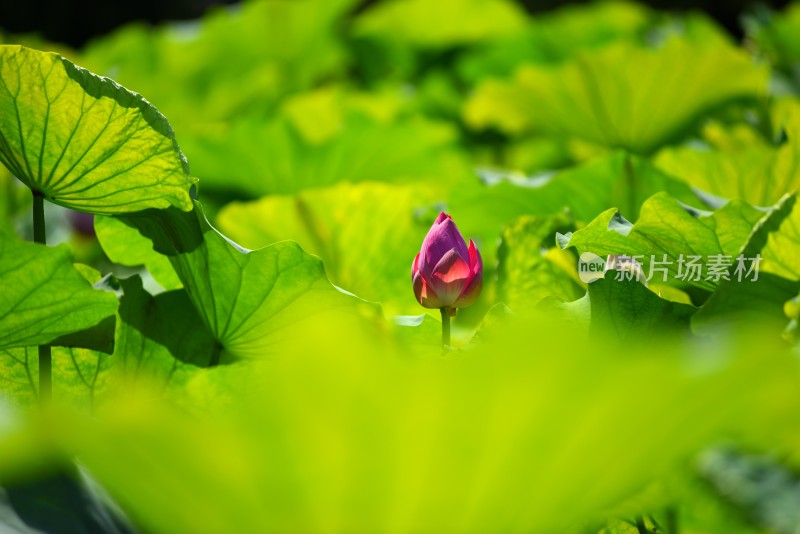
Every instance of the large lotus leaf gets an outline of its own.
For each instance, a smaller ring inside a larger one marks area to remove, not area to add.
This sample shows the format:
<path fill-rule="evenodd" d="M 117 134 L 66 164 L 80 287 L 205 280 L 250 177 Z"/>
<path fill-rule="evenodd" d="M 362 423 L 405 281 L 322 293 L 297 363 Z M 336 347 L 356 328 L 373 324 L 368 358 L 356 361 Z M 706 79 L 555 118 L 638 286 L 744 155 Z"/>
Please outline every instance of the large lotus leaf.
<path fill-rule="evenodd" d="M 757 277 L 754 281 L 752 275 L 746 283 L 737 283 L 733 280 L 723 283 L 705 304 L 693 320 L 693 326 L 697 331 L 723 334 L 737 327 L 751 327 L 755 324 L 764 325 L 771 328 L 774 335 L 785 325 L 784 304 L 797 295 L 800 281 L 800 209 L 796 201 L 796 194 L 785 196 L 768 216 L 761 221 L 742 251 L 746 257 L 759 257 Z"/>
<path fill-rule="evenodd" d="M 368 300 L 380 302 L 388 313 L 415 314 L 421 309 L 414 297 L 410 277 L 411 264 L 432 221 L 418 216 L 416 210 L 427 205 L 435 198 L 427 188 L 420 186 L 404 186 L 374 183 L 342 184 L 329 188 L 305 191 L 297 195 L 271 195 L 254 202 L 229 204 L 218 214 L 218 222 L 222 231 L 246 246 L 256 248 L 284 239 L 296 240 L 305 250 L 320 256 L 332 281 L 339 286 Z M 457 222 L 459 213 L 454 213 Z"/>
<path fill-rule="evenodd" d="M 800 291 L 800 284 L 763 271 L 757 279 L 740 282 L 736 280 L 723 282 L 692 318 L 692 327 L 695 332 L 705 335 L 725 336 L 735 329 L 751 329 L 758 325 L 768 332 L 771 328 L 771 334 L 779 336 L 788 323 L 784 311 L 784 304 Z"/>
<path fill-rule="evenodd" d="M 720 40 L 701 45 L 684 39 L 673 38 L 653 49 L 626 43 L 619 43 L 594 52 L 587 52 L 560 66 L 522 66 L 511 81 L 488 80 L 482 83 L 465 107 L 465 119 L 475 128 L 495 126 L 513 135 L 528 130 L 580 138 L 606 146 L 626 149 L 640 153 L 649 153 L 681 136 L 711 109 L 744 98 L 754 99 L 764 95 L 768 76 L 767 69 L 755 65 L 744 52 Z"/>
<path fill-rule="evenodd" d="M 620 40 L 637 41 L 654 22 L 655 13 L 645 6 L 622 0 L 611 0 L 582 5 L 566 5 L 555 10 L 537 14 L 522 31 L 504 35 L 482 47 L 467 53 L 459 62 L 459 73 L 467 80 L 474 83 L 487 76 L 510 76 L 516 67 L 525 63 L 558 63 L 569 59 L 582 50 L 598 48 Z"/>
<path fill-rule="evenodd" d="M 219 359 L 219 346 L 205 326 L 185 290 L 174 290 L 152 296 L 144 290 L 139 276 L 120 281 L 124 294 L 120 304 L 118 329 L 114 357 L 114 367 L 122 377 L 134 377 L 154 381 L 160 385 L 167 383 L 176 375 L 184 374 L 193 367 L 203 367 L 217 363 Z"/>
<path fill-rule="evenodd" d="M 0 368 L 2 372 L 0 376 L 0 390 L 4 399 L 21 404 L 33 404 L 38 399 L 38 349 L 34 347 L 23 347 L 19 348 L 0 349 Z M 57 355 L 59 349 L 54 349 Z"/>
<path fill-rule="evenodd" d="M 187 137 L 185 145 L 195 167 L 203 175 L 205 187 L 232 191 L 255 198 L 270 194 L 294 193 L 308 188 L 332 185 L 341 182 L 377 181 L 396 182 L 412 180 L 436 183 L 451 183 L 468 172 L 460 153 L 455 148 L 455 131 L 448 125 L 421 118 L 404 119 L 387 124 L 362 115 L 344 116 L 334 135 L 319 130 L 320 118 L 319 113 L 302 117 L 278 118 L 268 122 L 240 121 L 230 126 Z M 306 117 L 312 120 L 316 131 L 307 127 Z"/>
<path fill-rule="evenodd" d="M 790 107 L 781 125 L 788 139 L 780 146 L 776 147 L 755 138 L 750 130 L 731 128 L 729 132 L 713 131 L 712 146 L 668 148 L 660 152 L 655 160 L 656 165 L 665 172 L 701 190 L 727 199 L 740 199 L 754 205 L 767 206 L 774 204 L 785 194 L 796 192 L 800 189 L 800 109 Z"/>
<path fill-rule="evenodd" d="M 113 317 L 117 307 L 117 300 L 114 294 L 100 290 L 95 290 L 73 266 L 68 246 L 49 247 L 21 241 L 6 234 L 0 233 L 0 336 L 0 347 L 7 348 L 58 343 L 60 338 L 64 344 L 72 346 L 94 346 L 81 343 L 81 339 L 64 340 L 66 337 L 110 321 L 113 331 Z"/>
<path fill-rule="evenodd" d="M 267 116 L 277 101 L 287 93 L 306 89 L 319 81 L 340 71 L 346 58 L 335 32 L 337 24 L 354 0 L 253 0 L 234 7 L 211 9 L 200 21 L 175 23 L 155 28 L 142 24 L 133 25 L 92 41 L 82 53 L 87 66 L 96 72 L 109 76 L 151 98 L 167 114 L 183 138 L 197 129 L 238 117 Z M 187 151 L 193 162 L 195 154 Z"/>
<path fill-rule="evenodd" d="M 134 277 L 119 281 L 123 294 L 120 300 L 113 355 L 89 349 L 54 347 L 52 352 L 54 396 L 60 404 L 93 407 L 109 396 L 123 394 L 132 399 L 140 391 L 165 391 L 185 382 L 198 367 L 215 363 L 219 357 L 219 347 L 207 329 L 184 291 L 171 291 L 153 297 L 143 290 L 140 278 Z M 35 346 L 0 351 L 0 365 L 2 369 L 0 387 L 4 396 L 20 404 L 30 403 L 36 398 L 38 387 L 38 360 Z"/>
<path fill-rule="evenodd" d="M 458 64 L 459 73 L 469 82 L 476 84 L 488 77 L 510 77 L 518 67 L 525 64 L 555 65 L 568 61 L 585 52 L 622 42 L 640 46 L 658 43 L 676 36 L 703 46 L 719 44 L 730 44 L 732 40 L 726 30 L 705 14 L 697 12 L 675 13 L 665 16 L 645 6 L 624 0 L 606 0 L 582 5 L 568 4 L 554 10 L 537 14 L 523 31 L 506 35 L 479 48 L 466 52 Z"/>
<path fill-rule="evenodd" d="M 54 53 L 45 53 L 18 46 L 0 45 L 0 161 L 18 178 L 52 202 L 74 209 L 94 213 L 118 213 L 173 206 L 183 210 L 191 210 L 190 189 L 194 182 L 188 173 L 188 164 L 178 146 L 169 123 L 150 103 L 107 78 L 96 76 Z"/>
<path fill-rule="evenodd" d="M 734 266 L 740 253 L 758 222 L 769 215 L 741 201 L 732 201 L 713 212 L 701 212 L 683 205 L 665 193 L 659 193 L 650 198 L 643 206 L 638 220 L 634 225 L 622 217 L 617 209 L 613 208 L 604 212 L 584 228 L 576 232 L 557 236 L 558 241 L 563 248 L 576 246 L 580 253 L 590 252 L 600 256 L 619 255 L 633 257 L 642 265 L 644 277 L 654 276 L 656 280 L 673 282 L 677 279 L 699 288 L 713 289 L 730 276 L 728 267 Z M 752 262 L 742 262 L 748 271 Z"/>
<path fill-rule="evenodd" d="M 461 230 L 471 236 L 478 236 L 486 243 L 495 240 L 504 226 L 523 215 L 552 215 L 567 211 L 576 221 L 585 222 L 591 221 L 599 213 L 611 206 L 618 206 L 627 214 L 638 215 L 640 207 L 645 200 L 659 191 L 666 191 L 681 201 L 692 204 L 698 204 L 698 199 L 688 186 L 656 169 L 646 159 L 618 152 L 554 174 L 520 183 L 509 180 L 502 180 L 494 184 L 477 183 L 453 189 L 447 206 L 457 217 Z M 484 257 L 493 257 L 491 251 Z"/>
<path fill-rule="evenodd" d="M 747 434 L 758 444 L 785 449 L 771 440 L 777 424 L 792 424 L 799 406 L 796 357 L 756 338 L 731 344 L 679 346 L 588 341 L 564 325 L 537 316 L 506 320 L 498 343 L 456 357 L 419 362 L 400 356 L 392 345 L 360 342 L 358 334 L 347 344 L 331 344 L 332 329 L 321 327 L 313 351 L 290 351 L 277 361 L 240 363 L 199 372 L 186 389 L 206 406 L 206 413 L 187 415 L 163 405 L 143 402 L 118 405 L 98 418 L 51 420 L 40 440 L 53 439 L 83 463 L 143 531 L 169 533 L 208 531 L 267 532 L 272 531 L 465 532 L 516 531 L 549 533 L 577 531 L 607 516 L 610 507 L 624 517 L 643 512 L 634 498 L 652 484 L 675 476 L 697 453 L 724 436 Z M 13 469 L 37 447 L 16 448 L 4 441 L 0 458 L 0 473 Z"/>
<path fill-rule="evenodd" d="M 211 227 L 198 203 L 194 211 L 187 213 L 176 210 L 151 210 L 120 217 L 115 223 L 130 226 L 152 241 L 154 250 L 168 257 L 204 324 L 219 343 L 225 358 L 256 358 L 275 353 L 300 339 L 306 320 L 315 315 L 336 310 L 344 314 L 361 300 L 338 290 L 328 281 L 321 260 L 307 253 L 295 242 L 282 241 L 257 250 L 244 249 Z M 99 235 L 100 239 L 113 238 L 112 231 Z"/>
<path fill-rule="evenodd" d="M 115 356 L 88 349 L 59 347 L 53 347 L 52 353 L 53 398 L 62 406 L 80 406 L 90 409 L 100 395 L 107 393 L 106 380 L 115 363 Z M 38 397 L 38 352 L 36 347 L 24 347 L 0 350 L 0 377 L 0 390 L 4 399 L 23 406 L 33 404 Z"/>
<path fill-rule="evenodd" d="M 800 254 L 800 210 L 797 206 L 795 194 L 783 199 L 770 214 L 761 221 L 743 248 L 743 255 L 749 258 L 760 257 L 757 272 L 741 282 L 737 277 L 722 283 L 693 318 L 692 325 L 696 331 L 708 334 L 724 335 L 732 329 L 761 327 L 778 336 L 786 325 L 786 318 L 783 305 L 800 291 L 800 264 L 797 259 Z"/>

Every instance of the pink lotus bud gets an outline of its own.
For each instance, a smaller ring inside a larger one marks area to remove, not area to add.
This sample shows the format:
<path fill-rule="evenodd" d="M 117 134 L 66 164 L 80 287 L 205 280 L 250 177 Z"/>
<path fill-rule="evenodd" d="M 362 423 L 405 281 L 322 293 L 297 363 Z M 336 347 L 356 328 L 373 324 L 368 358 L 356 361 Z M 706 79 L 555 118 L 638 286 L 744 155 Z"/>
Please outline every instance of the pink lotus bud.
<path fill-rule="evenodd" d="M 482 275 L 483 267 L 481 257 L 472 240 L 466 245 L 463 237 L 450 216 L 444 213 L 440 213 L 424 240 L 419 254 L 415 257 L 412 267 L 412 278 L 415 295 L 421 305 L 427 308 L 443 308 L 454 309 L 469 306 L 477 299 L 482 288 Z"/>

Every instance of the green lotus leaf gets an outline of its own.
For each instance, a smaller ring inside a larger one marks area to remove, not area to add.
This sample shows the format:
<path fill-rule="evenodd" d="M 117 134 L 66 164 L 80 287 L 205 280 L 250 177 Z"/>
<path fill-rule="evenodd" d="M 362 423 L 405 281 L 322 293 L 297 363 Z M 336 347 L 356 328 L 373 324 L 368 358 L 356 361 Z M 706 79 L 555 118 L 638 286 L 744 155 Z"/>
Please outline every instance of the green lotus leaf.
<path fill-rule="evenodd" d="M 415 314 L 421 309 L 413 294 L 410 279 L 411 264 L 430 225 L 430 220 L 416 218 L 416 210 L 436 198 L 423 186 L 406 186 L 375 183 L 343 184 L 328 188 L 306 191 L 296 195 L 271 195 L 254 202 L 229 204 L 218 215 L 219 228 L 246 247 L 258 248 L 283 239 L 294 239 L 307 251 L 320 256 L 332 281 L 337 285 L 370 301 L 380 302 L 389 314 Z"/>
<path fill-rule="evenodd" d="M 337 37 L 342 18 L 355 4 L 355 0 L 307 0 L 287 2 L 282 0 L 255 0 L 239 4 L 236 9 L 210 9 L 202 21 L 190 24 L 183 21 L 153 27 L 147 24 L 136 23 L 91 41 L 81 53 L 86 67 L 99 74 L 110 76 L 127 87 L 132 87 L 158 105 L 181 134 L 181 143 L 199 177 L 207 175 L 195 162 L 196 154 L 185 144 L 187 135 L 218 126 L 220 121 L 249 117 L 264 118 L 271 115 L 275 104 L 285 95 L 314 87 L 322 80 L 338 75 L 346 61 L 343 44 Z"/>
<path fill-rule="evenodd" d="M 750 258 L 759 257 L 758 272 L 743 281 L 733 278 L 722 283 L 692 319 L 692 326 L 695 331 L 706 334 L 723 334 L 734 328 L 753 329 L 757 327 L 778 336 L 786 325 L 785 303 L 797 295 L 800 290 L 800 212 L 796 202 L 796 195 L 786 195 L 772 211 L 759 222 L 742 251 L 744 256 Z"/>
<path fill-rule="evenodd" d="M 559 322 L 523 317 L 506 320 L 499 341 L 455 357 L 414 364 L 388 344 L 330 344 L 331 329 L 321 328 L 313 351 L 290 350 L 278 360 L 221 366 L 194 376 L 186 389 L 203 401 L 207 412 L 199 417 L 157 402 L 120 403 L 103 418 L 73 419 L 54 424 L 46 436 L 74 453 L 144 531 L 170 533 L 208 531 L 264 532 L 315 531 L 326 524 L 336 531 L 401 532 L 501 531 L 568 532 L 607 519 L 610 508 L 627 518 L 643 510 L 635 498 L 654 483 L 673 479 L 698 452 L 725 436 L 747 433 L 769 447 L 776 445 L 758 431 L 774 423 L 792 424 L 800 399 L 796 386 L 797 361 L 790 353 L 755 339 L 731 346 L 607 343 L 590 342 Z M 18 464 L 26 452 L 1 445 L 0 473 Z M 152 488 L 169 488 L 169 500 Z M 704 424 L 692 424 L 700 413 Z"/>
<path fill-rule="evenodd" d="M 476 128 L 495 127 L 512 134 L 533 131 L 579 138 L 605 146 L 646 154 L 685 135 L 700 118 L 715 108 L 743 99 L 755 100 L 765 94 L 768 76 L 767 69 L 755 65 L 744 52 L 723 41 L 715 41 L 701 45 L 679 38 L 672 38 L 658 47 L 648 48 L 624 42 L 581 54 L 571 61 L 557 66 L 522 66 L 511 81 L 485 80 L 467 103 L 464 112 L 467 122 Z"/>
<path fill-rule="evenodd" d="M 647 160 L 638 156 L 617 152 L 562 171 L 518 183 L 512 177 L 488 184 L 478 182 L 455 189 L 450 196 L 448 208 L 457 218 L 459 227 L 465 235 L 478 236 L 486 243 L 494 241 L 504 227 L 520 216 L 556 215 L 566 210 L 577 222 L 589 222 L 599 213 L 611 206 L 617 206 L 632 217 L 638 216 L 642 204 L 651 196 L 663 190 L 685 203 L 698 204 L 698 199 L 686 184 L 665 174 L 656 168 Z M 482 251 L 490 264 L 493 250 Z"/>
<path fill-rule="evenodd" d="M 168 258 L 154 250 L 152 242 L 142 236 L 136 229 L 124 224 L 121 220 L 111 217 L 96 217 L 94 223 L 95 230 L 104 252 L 112 262 L 129 267 L 144 266 L 156 281 L 166 290 L 180 289 L 182 284 Z"/>
<path fill-rule="evenodd" d="M 220 233 L 209 224 L 200 206 L 196 204 L 195 211 L 187 213 L 174 208 L 167 210 L 151 210 L 119 217 L 121 221 L 135 229 L 152 241 L 154 250 L 168 257 L 203 322 L 220 345 L 225 359 L 258 358 L 279 351 L 282 346 L 296 342 L 307 319 L 320 314 L 336 310 L 344 314 L 362 301 L 335 288 L 327 279 L 321 260 L 307 253 L 295 242 L 282 241 L 257 250 L 249 250 L 241 247 Z"/>
<path fill-rule="evenodd" d="M 795 105 L 788 106 L 780 124 L 787 139 L 781 146 L 775 146 L 755 136 L 752 130 L 744 128 L 731 128 L 725 131 L 720 128 L 709 129 L 712 139 L 711 146 L 688 146 L 663 149 L 655 159 L 655 164 L 663 171 L 701 190 L 728 199 L 740 199 L 757 206 L 767 206 L 777 203 L 785 194 L 800 191 L 800 109 Z"/>
<path fill-rule="evenodd" d="M 56 343 L 58 339 L 97 326 L 110 318 L 113 331 L 113 317 L 117 308 L 117 297 L 112 293 L 94 289 L 73 266 L 68 246 L 48 247 L 22 241 L 4 234 L 0 233 L 0 338 L 0 348 L 21 347 Z M 64 340 L 65 344 L 82 346 L 79 339 L 73 337 L 71 341 Z"/>
<path fill-rule="evenodd" d="M 655 13 L 647 7 L 624 0 L 609 0 L 582 5 L 565 5 L 554 10 L 537 14 L 522 31 L 506 35 L 483 46 L 468 52 L 459 63 L 459 73 L 470 82 L 477 82 L 486 77 L 511 75 L 516 67 L 526 63 L 558 63 L 568 60 L 583 50 L 600 48 L 617 41 L 635 41 L 653 23 Z"/>
<path fill-rule="evenodd" d="M 628 221 L 614 208 L 605 211 L 584 228 L 573 233 L 558 234 L 557 239 L 562 248 L 576 247 L 580 253 L 590 252 L 600 256 L 621 255 L 635 258 L 642 266 L 644 276 L 648 278 L 652 272 L 663 281 L 681 280 L 695 287 L 711 290 L 724 281 L 724 276 L 717 276 L 712 269 L 713 264 L 732 266 L 751 234 L 756 224 L 769 214 L 740 201 L 731 201 L 714 212 L 703 212 L 683 205 L 666 193 L 658 193 L 643 203 L 639 220 L 634 225 Z M 691 262 L 699 267 L 687 267 Z M 652 267 L 666 271 L 652 271 Z M 729 276 L 727 266 L 723 271 Z"/>
<path fill-rule="evenodd" d="M 359 114 L 345 115 L 334 131 L 321 131 L 323 121 L 334 119 L 313 111 L 309 119 L 313 129 L 299 117 L 281 117 L 267 122 L 246 120 L 237 121 L 228 126 L 188 136 L 184 144 L 198 172 L 202 172 L 205 187 L 232 192 L 254 198 L 270 194 L 295 193 L 309 188 L 330 186 L 340 182 L 383 181 L 396 183 L 412 181 L 424 181 L 430 183 L 450 183 L 468 172 L 460 153 L 455 146 L 455 131 L 448 125 L 419 117 L 387 123 Z M 270 147 L 269 154 L 265 153 L 266 146 Z"/>
<path fill-rule="evenodd" d="M 649 339 L 662 336 L 672 336 L 689 333 L 690 319 L 697 310 L 694 306 L 669 301 L 661 298 L 638 281 L 629 279 L 617 280 L 618 271 L 608 271 L 603 278 L 592 282 L 588 286 L 591 310 L 590 330 L 598 334 L 611 335 L 624 343 L 639 339 Z"/>
<path fill-rule="evenodd" d="M 113 354 L 82 348 L 54 347 L 52 351 L 54 396 L 63 404 L 93 407 L 109 396 L 123 393 L 132 398 L 140 392 L 161 392 L 185 383 L 192 373 L 219 360 L 219 348 L 212 335 L 208 332 L 185 292 L 180 290 L 166 292 L 153 297 L 144 290 L 139 276 L 118 281 L 123 293 L 120 302 Z M 30 403 L 36 399 L 38 388 L 38 358 L 35 346 L 0 350 L 0 388 L 5 396 L 20 404 Z"/>
<path fill-rule="evenodd" d="M 497 280 L 497 298 L 514 310 L 535 306 L 544 298 L 552 297 L 564 302 L 576 300 L 585 293 L 578 277 L 574 255 L 559 248 L 553 246 L 553 236 L 556 231 L 571 226 L 567 217 L 562 216 L 523 216 L 503 230 L 498 253 Z"/>
<path fill-rule="evenodd" d="M 189 176 L 188 163 L 180 150 L 167 119 L 142 97 L 125 89 L 109 79 L 98 76 L 77 66 L 56 53 L 46 53 L 19 46 L 1 45 L 0 50 L 0 160 L 17 178 L 52 202 L 72 209 L 99 214 L 133 212 L 148 208 L 176 207 L 183 210 L 191 210 L 190 189 L 195 181 Z"/>

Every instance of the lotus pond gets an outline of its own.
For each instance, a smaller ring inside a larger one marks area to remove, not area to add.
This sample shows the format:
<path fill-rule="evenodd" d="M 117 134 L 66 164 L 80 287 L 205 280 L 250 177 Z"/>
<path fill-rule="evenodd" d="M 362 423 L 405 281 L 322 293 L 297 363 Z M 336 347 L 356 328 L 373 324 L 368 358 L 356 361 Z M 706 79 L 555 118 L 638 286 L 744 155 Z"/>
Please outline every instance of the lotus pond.
<path fill-rule="evenodd" d="M 251 0 L 233 8 L 215 8 L 197 22 L 126 26 L 77 50 L 30 35 L 0 34 L 0 297 L 0 531 L 14 533 L 347 533 L 792 534 L 800 530 L 800 297 L 800 3 L 777 12 L 756 8 L 743 21 L 744 39 L 736 39 L 703 13 L 662 13 L 634 2 L 606 1 L 531 15 L 513 0 L 383 0 L 364 7 L 354 0 Z"/>

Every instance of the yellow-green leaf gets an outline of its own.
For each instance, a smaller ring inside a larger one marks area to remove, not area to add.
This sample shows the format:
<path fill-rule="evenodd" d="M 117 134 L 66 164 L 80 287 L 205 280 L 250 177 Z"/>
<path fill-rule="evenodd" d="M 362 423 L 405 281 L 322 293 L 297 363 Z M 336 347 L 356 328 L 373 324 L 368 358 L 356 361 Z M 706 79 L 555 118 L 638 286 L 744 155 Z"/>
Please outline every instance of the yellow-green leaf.
<path fill-rule="evenodd" d="M 150 103 L 107 78 L 101 77 L 79 67 L 55 53 L 46 53 L 19 46 L 1 45 L 0 50 L 0 161 L 19 179 L 54 203 L 85 212 L 110 214 L 173 206 L 186 210 L 193 209 L 189 193 L 194 181 L 189 175 L 188 163 L 179 148 L 169 123 Z"/>

